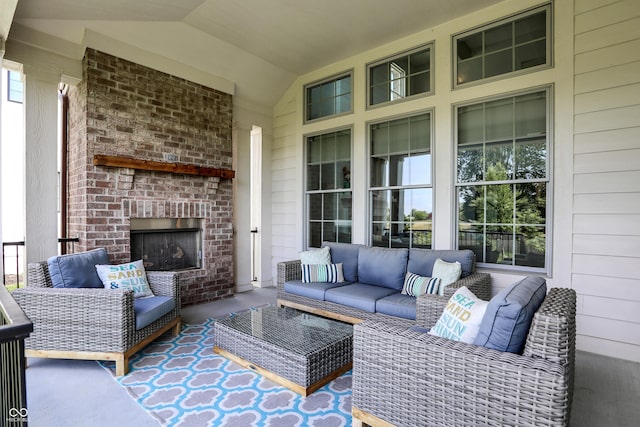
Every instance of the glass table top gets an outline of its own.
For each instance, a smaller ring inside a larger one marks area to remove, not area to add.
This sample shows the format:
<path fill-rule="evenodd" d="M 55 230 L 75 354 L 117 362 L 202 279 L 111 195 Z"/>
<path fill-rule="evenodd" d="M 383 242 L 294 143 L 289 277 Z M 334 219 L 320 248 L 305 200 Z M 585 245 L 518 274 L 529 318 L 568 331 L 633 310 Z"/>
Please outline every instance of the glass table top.
<path fill-rule="evenodd" d="M 352 325 L 286 307 L 269 306 L 239 313 L 229 318 L 221 319 L 217 322 L 238 331 L 295 353 L 304 355 L 313 353 L 346 337 L 352 336 L 353 332 Z"/>

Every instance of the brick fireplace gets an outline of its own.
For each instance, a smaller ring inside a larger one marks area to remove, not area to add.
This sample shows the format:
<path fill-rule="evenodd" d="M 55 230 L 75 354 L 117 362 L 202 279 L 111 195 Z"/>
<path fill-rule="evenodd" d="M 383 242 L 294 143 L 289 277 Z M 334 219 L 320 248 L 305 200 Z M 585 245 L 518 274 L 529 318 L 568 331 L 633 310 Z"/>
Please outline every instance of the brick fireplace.
<path fill-rule="evenodd" d="M 94 156 L 105 155 L 154 162 L 184 164 L 200 167 L 230 170 L 232 166 L 232 96 L 92 49 L 87 49 L 83 63 L 83 80 L 69 91 L 68 205 L 68 236 L 79 237 L 78 251 L 106 246 L 113 264 L 131 260 L 130 243 L 131 220 L 160 218 L 175 222 L 196 220 L 202 237 L 200 267 L 180 271 L 183 305 L 209 301 L 232 295 L 234 291 L 233 264 L 232 181 L 226 178 L 132 168 L 94 165 Z"/>

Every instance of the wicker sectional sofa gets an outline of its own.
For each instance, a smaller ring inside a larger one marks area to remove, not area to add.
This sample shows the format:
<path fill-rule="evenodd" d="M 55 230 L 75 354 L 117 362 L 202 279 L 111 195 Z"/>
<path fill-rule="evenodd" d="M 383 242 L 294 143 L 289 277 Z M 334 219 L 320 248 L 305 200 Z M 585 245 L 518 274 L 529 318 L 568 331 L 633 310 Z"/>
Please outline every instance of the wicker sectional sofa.
<path fill-rule="evenodd" d="M 383 320 L 398 324 L 414 324 L 441 314 L 432 312 L 433 307 L 442 307 L 458 288 L 465 286 L 480 298 L 487 299 L 491 297 L 490 274 L 475 272 L 475 257 L 472 251 L 411 249 L 401 248 L 387 249 L 354 244 L 324 242 L 322 247 L 329 246 L 332 262 L 342 264 L 345 283 L 302 283 L 301 260 L 286 261 L 278 263 L 277 297 L 279 306 L 288 306 L 354 324 L 369 319 Z M 433 264 L 439 258 L 447 262 L 460 262 L 462 266 L 462 274 L 460 279 L 445 287 L 442 295 L 432 294 L 422 295 L 416 298 L 401 294 L 402 282 L 407 271 L 424 276 L 431 276 Z M 433 305 L 430 300 L 440 302 Z"/>

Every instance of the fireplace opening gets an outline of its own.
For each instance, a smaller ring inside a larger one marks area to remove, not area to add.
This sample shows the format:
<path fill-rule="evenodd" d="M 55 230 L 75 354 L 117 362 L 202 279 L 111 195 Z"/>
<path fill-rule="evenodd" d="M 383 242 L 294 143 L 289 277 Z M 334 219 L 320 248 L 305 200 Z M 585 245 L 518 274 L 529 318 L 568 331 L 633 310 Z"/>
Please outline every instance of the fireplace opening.
<path fill-rule="evenodd" d="M 171 271 L 200 268 L 202 256 L 201 220 L 196 218 L 131 218 L 130 240 L 131 256 L 132 260 L 142 259 L 146 270 L 153 271 Z"/>

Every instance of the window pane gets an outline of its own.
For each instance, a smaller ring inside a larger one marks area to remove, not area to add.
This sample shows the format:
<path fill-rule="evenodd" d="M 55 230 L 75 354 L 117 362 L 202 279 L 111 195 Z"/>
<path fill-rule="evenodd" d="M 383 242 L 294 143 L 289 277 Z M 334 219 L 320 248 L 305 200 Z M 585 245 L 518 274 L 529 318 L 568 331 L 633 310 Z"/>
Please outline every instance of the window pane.
<path fill-rule="evenodd" d="M 389 153 L 389 127 L 388 123 L 382 123 L 380 124 L 372 125 L 371 130 L 371 151 L 372 155 L 386 154 Z"/>
<path fill-rule="evenodd" d="M 337 194 L 338 202 L 337 206 L 338 210 L 338 219 L 345 221 L 352 221 L 352 196 L 351 192 L 342 192 Z"/>
<path fill-rule="evenodd" d="M 408 120 L 405 119 L 401 120 L 396 120 L 390 123 L 390 152 L 395 153 L 408 152 L 409 148 L 409 131 Z"/>
<path fill-rule="evenodd" d="M 482 42 L 482 33 L 478 33 L 462 38 L 458 39 L 457 46 L 457 55 L 459 60 L 465 60 L 471 58 L 481 56 L 483 47 Z"/>
<path fill-rule="evenodd" d="M 480 181 L 484 180 L 483 168 L 484 170 L 483 147 L 482 143 L 475 145 L 467 145 L 458 149 L 457 169 L 458 181 L 459 183 Z"/>
<path fill-rule="evenodd" d="M 390 156 L 389 167 L 389 186 L 397 186 L 407 184 L 402 180 L 405 175 L 405 160 L 408 155 L 397 155 L 393 156 Z M 408 177 L 408 167 L 407 169 L 407 179 Z"/>
<path fill-rule="evenodd" d="M 347 75 L 306 88 L 306 119 L 310 120 L 351 111 L 351 76 Z"/>
<path fill-rule="evenodd" d="M 539 225 L 544 225 L 546 222 L 546 183 L 540 182 L 536 183 L 516 184 L 516 224 Z"/>
<path fill-rule="evenodd" d="M 486 144 L 485 150 L 486 154 L 486 168 L 485 181 L 502 181 L 514 178 L 513 177 L 513 144 L 511 140 L 506 142 L 497 142 Z"/>
<path fill-rule="evenodd" d="M 380 187 L 388 185 L 388 161 L 386 157 L 372 157 L 370 169 L 371 169 L 371 181 L 370 185 L 373 187 Z"/>
<path fill-rule="evenodd" d="M 486 226 L 486 239 L 483 248 L 484 254 L 484 262 L 500 264 L 513 265 L 514 230 L 514 226 Z"/>
<path fill-rule="evenodd" d="M 372 222 L 385 222 L 389 220 L 390 198 L 390 192 L 387 190 L 377 190 L 371 192 L 372 202 L 371 201 L 372 217 Z"/>
<path fill-rule="evenodd" d="M 515 105 L 515 131 L 517 137 L 524 136 L 541 135 L 546 133 L 546 92 L 539 92 L 533 94 L 517 97 Z"/>
<path fill-rule="evenodd" d="M 410 146 L 411 152 L 421 151 L 425 150 L 426 151 L 430 149 L 430 116 L 427 114 L 416 117 L 410 119 L 410 136 L 411 134 Z"/>
<path fill-rule="evenodd" d="M 484 77 L 490 77 L 511 72 L 513 69 L 513 55 L 511 49 L 502 51 L 490 54 L 485 57 L 485 72 Z"/>
<path fill-rule="evenodd" d="M 389 247 L 389 239 L 388 230 L 385 223 L 372 223 L 372 228 L 371 232 L 372 236 L 372 246 L 383 247 Z"/>
<path fill-rule="evenodd" d="M 323 201 L 323 220 L 333 220 L 337 219 L 337 209 L 336 205 L 337 199 L 337 193 L 330 193 L 328 194 L 324 194 Z"/>
<path fill-rule="evenodd" d="M 427 93 L 430 89 L 429 75 L 430 67 L 430 47 L 407 55 L 399 56 L 391 60 L 369 66 L 369 89 L 370 97 L 369 101 L 370 105 L 375 105 L 380 103 L 402 99 L 410 95 L 416 95 L 422 93 Z"/>
<path fill-rule="evenodd" d="M 322 223 L 318 222 L 311 222 L 309 225 L 309 238 L 308 236 L 309 243 L 309 247 L 314 247 L 318 248 L 322 246 L 321 245 L 323 240 L 322 233 Z"/>
<path fill-rule="evenodd" d="M 431 184 L 431 154 L 423 154 L 421 155 L 413 155 L 406 159 L 406 163 L 408 163 L 408 176 L 402 178 L 405 185 L 410 185 Z"/>
<path fill-rule="evenodd" d="M 336 150 L 336 138 L 334 133 L 332 133 L 321 137 L 322 144 L 321 153 L 322 153 L 321 157 L 323 162 L 334 161 L 336 158 L 335 154 Z"/>
<path fill-rule="evenodd" d="M 515 70 L 524 69 L 540 65 L 545 64 L 546 60 L 546 42 L 543 40 L 517 47 L 515 51 L 515 62 L 514 67 Z"/>
<path fill-rule="evenodd" d="M 476 142 L 483 141 L 484 137 L 484 112 L 483 105 L 472 105 L 458 108 L 458 143 L 461 144 L 471 142 Z"/>
<path fill-rule="evenodd" d="M 503 184 L 499 185 L 491 185 L 486 187 L 485 214 L 487 224 L 513 224 L 513 215 L 514 201 L 513 186 L 508 184 Z M 478 199 L 478 203 L 482 203 L 482 200 Z"/>
<path fill-rule="evenodd" d="M 327 163 L 321 165 L 321 190 L 329 190 L 336 188 L 335 176 L 336 178 L 335 167 L 335 163 Z"/>
<path fill-rule="evenodd" d="M 485 111 L 486 133 L 485 137 L 487 141 L 503 139 L 508 138 L 512 138 L 514 133 L 513 126 L 513 115 L 514 113 L 513 100 L 510 98 L 506 100 L 500 100 L 486 103 Z"/>
<path fill-rule="evenodd" d="M 336 242 L 337 240 L 337 230 L 336 223 L 334 222 L 324 222 L 323 225 L 323 241 Z"/>
<path fill-rule="evenodd" d="M 507 23 L 494 28 L 490 29 L 485 32 L 485 52 L 488 53 L 492 52 L 506 48 L 510 48 L 512 45 L 512 29 L 513 27 L 511 23 Z"/>
<path fill-rule="evenodd" d="M 546 38 L 546 11 L 544 11 L 516 21 L 515 22 L 515 43 L 520 44 L 526 42 L 543 38 Z"/>
<path fill-rule="evenodd" d="M 482 79 L 483 77 L 483 68 L 482 70 L 483 63 L 482 58 L 475 58 L 473 59 L 458 63 L 457 72 L 458 70 L 457 79 L 457 84 L 461 84 Z"/>
<path fill-rule="evenodd" d="M 533 179 L 546 177 L 546 162 L 547 156 L 546 141 L 542 139 L 533 139 L 529 140 L 520 140 L 516 143 L 515 150 L 515 179 Z"/>
<path fill-rule="evenodd" d="M 322 220 L 322 194 L 309 194 L 309 205 L 308 207 L 309 211 L 308 215 L 310 220 Z"/>
<path fill-rule="evenodd" d="M 320 165 L 307 165 L 307 190 L 311 191 L 320 189 Z"/>
<path fill-rule="evenodd" d="M 464 230 L 471 227 L 473 224 L 477 223 L 484 224 L 484 198 L 482 197 L 485 187 L 481 186 L 458 187 L 459 220 L 460 224 L 460 230 Z"/>
<path fill-rule="evenodd" d="M 515 259 L 515 265 L 533 267 L 544 267 L 545 263 L 546 242 L 545 229 L 544 227 L 531 227 L 521 226 L 516 228 L 516 234 L 519 243 L 516 247 L 517 252 Z"/>

